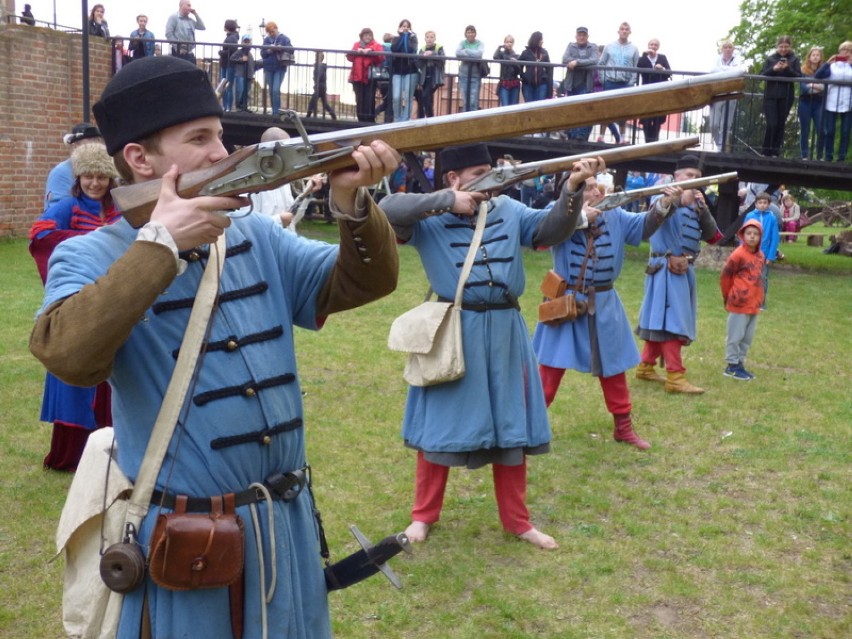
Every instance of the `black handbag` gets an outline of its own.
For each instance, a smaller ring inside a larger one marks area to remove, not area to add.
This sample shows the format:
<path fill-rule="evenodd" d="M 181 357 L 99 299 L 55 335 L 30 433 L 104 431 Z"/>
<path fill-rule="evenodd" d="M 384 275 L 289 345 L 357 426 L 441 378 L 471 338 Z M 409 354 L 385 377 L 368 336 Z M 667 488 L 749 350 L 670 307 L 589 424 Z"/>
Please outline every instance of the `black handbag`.
<path fill-rule="evenodd" d="M 368 74 L 369 80 L 378 82 L 379 81 L 389 81 L 390 78 L 389 71 L 387 68 L 381 65 L 371 65 L 369 68 L 369 72 Z"/>

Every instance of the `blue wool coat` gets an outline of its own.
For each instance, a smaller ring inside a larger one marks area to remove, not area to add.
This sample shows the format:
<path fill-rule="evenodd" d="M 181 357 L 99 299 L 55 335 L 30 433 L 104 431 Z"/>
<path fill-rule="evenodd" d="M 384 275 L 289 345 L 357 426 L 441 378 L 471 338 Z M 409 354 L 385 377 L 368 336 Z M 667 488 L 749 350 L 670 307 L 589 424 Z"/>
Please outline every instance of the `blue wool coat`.
<path fill-rule="evenodd" d="M 221 281 L 219 307 L 213 317 L 209 346 L 188 403 L 188 410 L 172 441 L 156 486 L 171 492 L 200 496 L 242 491 L 275 471 L 288 472 L 305 466 L 303 411 L 293 340 L 293 326 L 317 329 L 316 299 L 337 257 L 338 247 L 300 238 L 264 216 L 254 215 L 235 220 L 227 232 L 228 255 Z M 116 356 L 110 381 L 113 385 L 113 417 L 119 453 L 119 466 L 133 480 L 137 475 L 161 401 L 170 378 L 207 256 L 202 250 L 199 260 L 190 262 L 185 272 L 177 276 L 140 320 Z M 278 581 L 269 607 L 269 638 L 312 639 L 331 636 L 326 589 L 319 550 L 318 533 L 309 495 L 304 493 L 290 503 L 279 501 L 273 503 L 274 537 L 267 525 L 267 504 L 257 504 L 268 585 L 271 576 L 271 544 L 275 543 Z M 127 249 L 138 233 L 125 220 L 81 238 L 71 239 L 59 246 L 52 257 L 44 308 L 98 279 Z M 149 579 L 146 585 L 155 637 L 219 637 L 231 627 L 227 588 L 177 592 L 155 587 Z M 237 509 L 245 525 L 245 639 L 260 639 L 262 587 L 254 527 L 248 505 Z M 144 587 L 125 597 L 118 637 L 138 637 Z M 140 542 L 147 545 L 159 510 L 153 507 L 140 528 Z M 259 437 L 245 443 L 227 439 L 265 432 L 270 436 L 268 444 Z"/>
<path fill-rule="evenodd" d="M 462 325 L 466 374 L 460 380 L 428 387 L 410 387 L 403 422 L 402 433 L 407 445 L 429 452 L 465 452 L 495 448 L 535 447 L 549 443 L 551 435 L 540 379 L 526 324 L 517 309 L 481 312 L 462 311 Z M 502 303 L 519 297 L 524 292 L 525 278 L 521 253 L 521 246 L 532 247 L 534 232 L 549 211 L 528 208 L 507 196 L 499 196 L 490 202 L 482 244 L 464 290 L 463 301 L 467 303 Z M 462 218 L 449 212 L 424 218 L 416 223 L 408 244 L 416 248 L 433 290 L 442 297 L 454 299 L 460 272 L 472 239 L 476 218 Z"/>
<path fill-rule="evenodd" d="M 595 293 L 595 315 L 584 314 L 573 321 L 554 326 L 538 323 L 533 338 L 534 349 L 540 363 L 554 368 L 568 369 L 610 377 L 637 365 L 640 359 L 627 315 L 617 291 L 613 289 Z M 637 246 L 642 240 L 647 218 L 655 215 L 651 213 L 634 214 L 618 208 L 603 212 L 598 225 L 602 233 L 594 239 L 594 254 L 588 259 L 581 291 L 591 286 L 600 287 L 612 285 L 621 273 L 626 244 Z M 552 248 L 554 270 L 568 282 L 569 289 L 576 286 L 587 249 L 587 232 L 579 229 L 566 241 Z M 588 294 L 579 291 L 576 295 L 577 300 L 588 300 Z M 593 322 L 596 339 L 592 339 L 589 327 Z"/>
<path fill-rule="evenodd" d="M 712 232 L 702 231 L 698 213 L 693 207 L 681 206 L 674 211 L 669 222 L 657 230 L 650 238 L 651 254 L 649 266 L 663 266 L 656 273 L 645 277 L 645 293 L 640 311 L 637 333 L 641 338 L 664 341 L 656 338 L 662 333 L 664 338 L 678 339 L 688 344 L 695 340 L 697 308 L 694 267 L 691 263 L 686 274 L 676 275 L 668 271 L 664 254 L 669 251 L 673 255 L 698 255 L 701 239 L 710 240 L 718 230 L 714 227 Z"/>

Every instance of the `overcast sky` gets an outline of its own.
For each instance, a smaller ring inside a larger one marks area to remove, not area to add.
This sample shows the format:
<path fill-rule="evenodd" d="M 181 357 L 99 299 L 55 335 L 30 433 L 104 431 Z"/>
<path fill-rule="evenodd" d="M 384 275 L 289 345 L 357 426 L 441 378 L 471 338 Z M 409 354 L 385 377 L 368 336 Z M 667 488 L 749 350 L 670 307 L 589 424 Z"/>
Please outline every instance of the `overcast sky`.
<path fill-rule="evenodd" d="M 251 29 L 257 45 L 261 19 L 274 20 L 297 47 L 349 49 L 357 39 L 361 27 L 371 27 L 379 40 L 384 32 L 396 32 L 399 21 L 407 17 L 422 43 L 425 30 L 434 30 L 449 56 L 463 38 L 465 25 L 474 24 L 489 58 L 508 33 L 516 38 L 516 50 L 521 51 L 533 30 L 541 31 L 552 61 L 559 61 L 568 43 L 573 41 L 576 27 L 587 26 L 593 43 L 604 44 L 616 40 L 618 25 L 625 20 L 632 26 L 631 40 L 642 52 L 651 37 L 661 40 L 660 52 L 666 54 L 674 70 L 705 71 L 710 69 L 719 43 L 739 21 L 739 0 L 716 0 L 707 3 L 667 0 L 640 2 L 636 0 L 609 0 L 586 3 L 544 0 L 526 4 L 504 3 L 500 9 L 493 3 L 452 0 L 427 0 L 402 8 L 398 1 L 380 0 L 357 2 L 350 0 L 321 0 L 287 3 L 269 0 L 240 0 L 233 2 L 218 0 L 195 0 L 192 4 L 206 23 L 207 31 L 196 33 L 198 42 L 221 42 L 224 37 L 223 23 L 228 18 L 236 18 L 244 35 Z M 135 16 L 144 12 L 149 18 L 148 28 L 158 38 L 164 38 L 167 17 L 177 11 L 178 0 L 107 0 L 103 5 L 112 36 L 127 36 L 136 27 Z M 53 22 L 55 9 L 56 21 L 61 25 L 80 26 L 82 18 L 82 3 L 75 0 L 29 0 L 36 19 Z M 24 3 L 17 0 L 16 9 L 19 14 Z M 97 2 L 88 1 L 89 10 Z"/>

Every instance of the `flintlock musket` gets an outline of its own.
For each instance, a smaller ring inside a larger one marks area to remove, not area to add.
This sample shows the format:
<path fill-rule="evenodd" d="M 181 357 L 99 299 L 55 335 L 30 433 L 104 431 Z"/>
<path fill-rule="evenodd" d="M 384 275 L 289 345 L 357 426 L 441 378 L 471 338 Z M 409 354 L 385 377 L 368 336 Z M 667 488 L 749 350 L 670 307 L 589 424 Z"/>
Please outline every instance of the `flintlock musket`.
<path fill-rule="evenodd" d="M 494 140 L 523 134 L 567 129 L 608 121 L 650 117 L 699 108 L 711 102 L 741 97 L 744 86 L 744 74 L 738 70 L 605 92 L 547 100 L 470 112 L 307 136 L 300 122 L 295 121 L 302 138 L 262 143 L 245 147 L 211 166 L 181 175 L 176 186 L 179 196 L 216 195 L 232 196 L 276 188 L 292 180 L 353 165 L 350 153 L 359 145 L 381 139 L 400 152 L 439 149 L 446 146 Z M 118 187 L 112 191 L 114 201 L 132 226 L 139 227 L 147 222 L 159 196 L 161 183 L 160 179 Z"/>
<path fill-rule="evenodd" d="M 629 191 L 617 192 L 607 195 L 593 207 L 601 211 L 609 210 L 618 207 L 635 200 L 663 193 L 667 187 L 678 187 L 684 190 L 697 189 L 702 187 L 727 182 L 738 178 L 737 172 L 730 172 L 721 174 L 676 182 L 670 182 L 649 187 Z"/>
<path fill-rule="evenodd" d="M 461 190 L 471 192 L 481 192 L 493 190 L 501 190 L 519 182 L 539 176 L 569 171 L 577 161 L 588 158 L 602 158 L 608 166 L 621 162 L 654 155 L 682 151 L 699 143 L 699 136 L 692 136 L 682 139 L 619 147 L 598 151 L 591 151 L 576 155 L 559 157 L 535 162 L 516 164 L 505 164 L 496 168 L 464 185 Z"/>

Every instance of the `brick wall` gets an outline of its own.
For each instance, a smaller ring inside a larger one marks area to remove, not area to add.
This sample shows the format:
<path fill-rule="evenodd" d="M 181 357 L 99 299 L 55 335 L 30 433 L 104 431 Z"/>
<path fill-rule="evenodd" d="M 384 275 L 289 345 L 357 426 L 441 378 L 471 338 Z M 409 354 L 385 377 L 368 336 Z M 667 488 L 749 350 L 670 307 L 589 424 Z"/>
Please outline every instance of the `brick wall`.
<path fill-rule="evenodd" d="M 50 169 L 68 156 L 69 147 L 63 144 L 61 137 L 83 118 L 82 97 L 83 93 L 81 47 L 81 36 L 36 27 L 0 24 L 0 236 L 25 236 L 33 220 L 41 213 L 45 179 Z M 92 39 L 90 43 L 90 101 L 94 103 L 111 75 L 111 49 L 109 43 L 101 39 Z"/>

